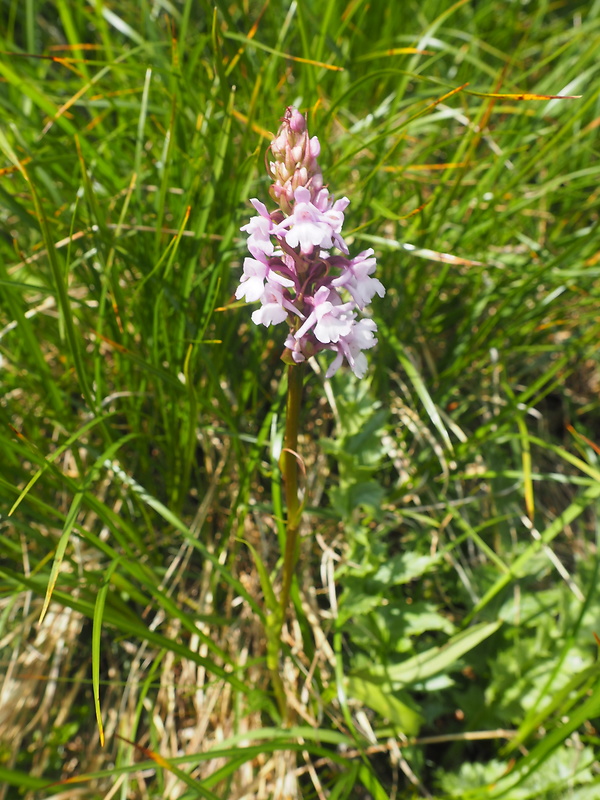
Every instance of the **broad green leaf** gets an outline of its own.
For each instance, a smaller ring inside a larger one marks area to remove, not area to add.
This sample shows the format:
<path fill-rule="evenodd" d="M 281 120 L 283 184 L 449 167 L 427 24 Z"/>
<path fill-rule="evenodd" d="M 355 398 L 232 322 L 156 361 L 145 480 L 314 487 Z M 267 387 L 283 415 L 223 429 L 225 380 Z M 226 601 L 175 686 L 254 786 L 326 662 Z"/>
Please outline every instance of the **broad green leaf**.
<path fill-rule="evenodd" d="M 452 637 L 444 646 L 432 648 L 409 659 L 402 663 L 389 666 L 380 665 L 367 670 L 361 670 L 360 674 L 351 676 L 375 681 L 381 685 L 391 687 L 395 690 L 416 683 L 420 683 L 443 671 L 450 670 L 454 667 L 459 659 L 498 630 L 502 624 L 501 620 L 491 623 L 482 623 L 473 626 Z"/>

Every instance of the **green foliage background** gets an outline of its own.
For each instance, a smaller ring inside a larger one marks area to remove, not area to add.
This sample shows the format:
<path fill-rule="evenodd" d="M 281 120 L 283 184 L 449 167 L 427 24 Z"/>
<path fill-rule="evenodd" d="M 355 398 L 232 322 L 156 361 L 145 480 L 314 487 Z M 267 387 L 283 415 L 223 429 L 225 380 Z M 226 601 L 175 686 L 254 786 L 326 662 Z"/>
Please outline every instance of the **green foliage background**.
<path fill-rule="evenodd" d="M 298 0 L 294 2 L 135 2 L 1 1 L 0 241 L 0 645 L 1 651 L 0 798 L 44 798 L 85 785 L 85 797 L 302 797 L 577 798 L 600 798 L 597 728 L 600 710 L 595 634 L 599 632 L 597 513 L 600 484 L 598 159 L 600 2 Z M 352 199 L 345 217 L 353 252 L 373 246 L 387 295 L 373 305 L 380 338 L 364 382 L 343 371 L 328 383 L 316 365 L 306 385 L 302 440 L 307 502 L 295 612 L 286 634 L 285 682 L 297 705 L 298 727 L 281 728 L 264 664 L 263 604 L 256 566 L 244 539 L 277 585 L 284 528 L 279 468 L 285 392 L 280 329 L 256 329 L 233 295 L 243 259 L 250 196 L 267 202 L 266 149 L 287 104 L 301 107 L 322 146 L 320 163 L 331 192 Z M 100 748 L 94 706 L 105 726 L 106 747 Z M 293 789 L 276 781 L 282 770 L 296 776 Z"/>

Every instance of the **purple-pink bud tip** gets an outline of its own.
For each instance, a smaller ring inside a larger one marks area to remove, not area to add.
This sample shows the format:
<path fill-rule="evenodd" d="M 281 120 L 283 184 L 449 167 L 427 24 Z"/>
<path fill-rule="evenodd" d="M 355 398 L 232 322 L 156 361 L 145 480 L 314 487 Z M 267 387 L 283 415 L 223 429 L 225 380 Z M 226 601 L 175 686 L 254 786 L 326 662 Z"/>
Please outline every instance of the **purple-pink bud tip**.
<path fill-rule="evenodd" d="M 291 131 L 295 133 L 301 133 L 305 131 L 306 127 L 306 121 L 304 116 L 294 107 L 291 106 L 287 108 L 285 117 L 288 120 Z"/>

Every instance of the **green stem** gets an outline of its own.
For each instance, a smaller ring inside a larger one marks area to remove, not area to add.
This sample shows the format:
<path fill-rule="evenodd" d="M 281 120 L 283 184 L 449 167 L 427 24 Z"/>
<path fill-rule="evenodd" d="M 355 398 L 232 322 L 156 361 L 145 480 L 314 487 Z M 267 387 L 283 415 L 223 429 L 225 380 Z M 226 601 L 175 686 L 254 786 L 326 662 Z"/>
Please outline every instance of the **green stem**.
<path fill-rule="evenodd" d="M 280 599 L 280 620 L 283 625 L 289 601 L 292 582 L 298 555 L 298 532 L 302 509 L 298 498 L 298 462 L 297 447 L 300 409 L 303 381 L 303 369 L 301 365 L 289 365 L 288 370 L 288 383 L 285 438 L 284 444 L 283 465 L 287 513 L 286 528 L 286 538 L 283 569 L 283 581 Z"/>
<path fill-rule="evenodd" d="M 290 722 L 290 709 L 288 708 L 285 691 L 279 665 L 280 659 L 280 636 L 281 626 L 279 623 L 279 614 L 272 628 L 267 620 L 267 665 L 271 675 L 271 681 L 277 704 L 282 720 L 286 722 Z"/>
<path fill-rule="evenodd" d="M 287 515 L 282 588 L 279 602 L 274 602 L 272 612 L 267 615 L 265 631 L 267 638 L 267 662 L 276 699 L 284 724 L 290 727 L 294 722 L 294 712 L 287 704 L 284 686 L 280 671 L 281 634 L 287 611 L 298 552 L 298 530 L 302 509 L 298 496 L 298 463 L 297 446 L 300 408 L 303 379 L 303 368 L 297 365 L 288 365 L 288 382 L 285 437 L 282 464 L 285 486 L 286 509 Z"/>

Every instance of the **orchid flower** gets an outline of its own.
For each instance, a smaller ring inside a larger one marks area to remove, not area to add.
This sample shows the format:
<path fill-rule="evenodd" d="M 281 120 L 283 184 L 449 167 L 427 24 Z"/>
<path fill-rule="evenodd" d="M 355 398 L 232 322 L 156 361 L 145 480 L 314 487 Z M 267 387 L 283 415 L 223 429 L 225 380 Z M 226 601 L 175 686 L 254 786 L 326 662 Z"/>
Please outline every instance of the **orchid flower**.
<path fill-rule="evenodd" d="M 248 248 L 252 257 L 245 258 L 241 280 L 235 298 L 262 304 L 251 316 L 255 324 L 268 326 L 286 322 L 290 330 L 285 342 L 284 361 L 299 364 L 322 350 L 332 350 L 336 356 L 325 374 L 331 378 L 345 359 L 357 377 L 363 377 L 368 366 L 364 351 L 376 345 L 376 325 L 372 319 L 359 316 L 375 296 L 384 297 L 384 285 L 373 276 L 377 262 L 371 248 L 350 259 L 348 247 L 342 235 L 344 212 L 350 201 L 345 196 L 335 201 L 323 183 L 323 176 L 317 160 L 321 148 L 317 137 L 309 137 L 305 117 L 295 108 L 289 106 L 270 148 L 273 159 L 268 166 L 273 183 L 268 191 L 280 208 L 272 212 L 257 198 L 250 200 L 258 214 L 240 229 L 248 235 Z M 330 253 L 336 248 L 342 255 Z"/>

